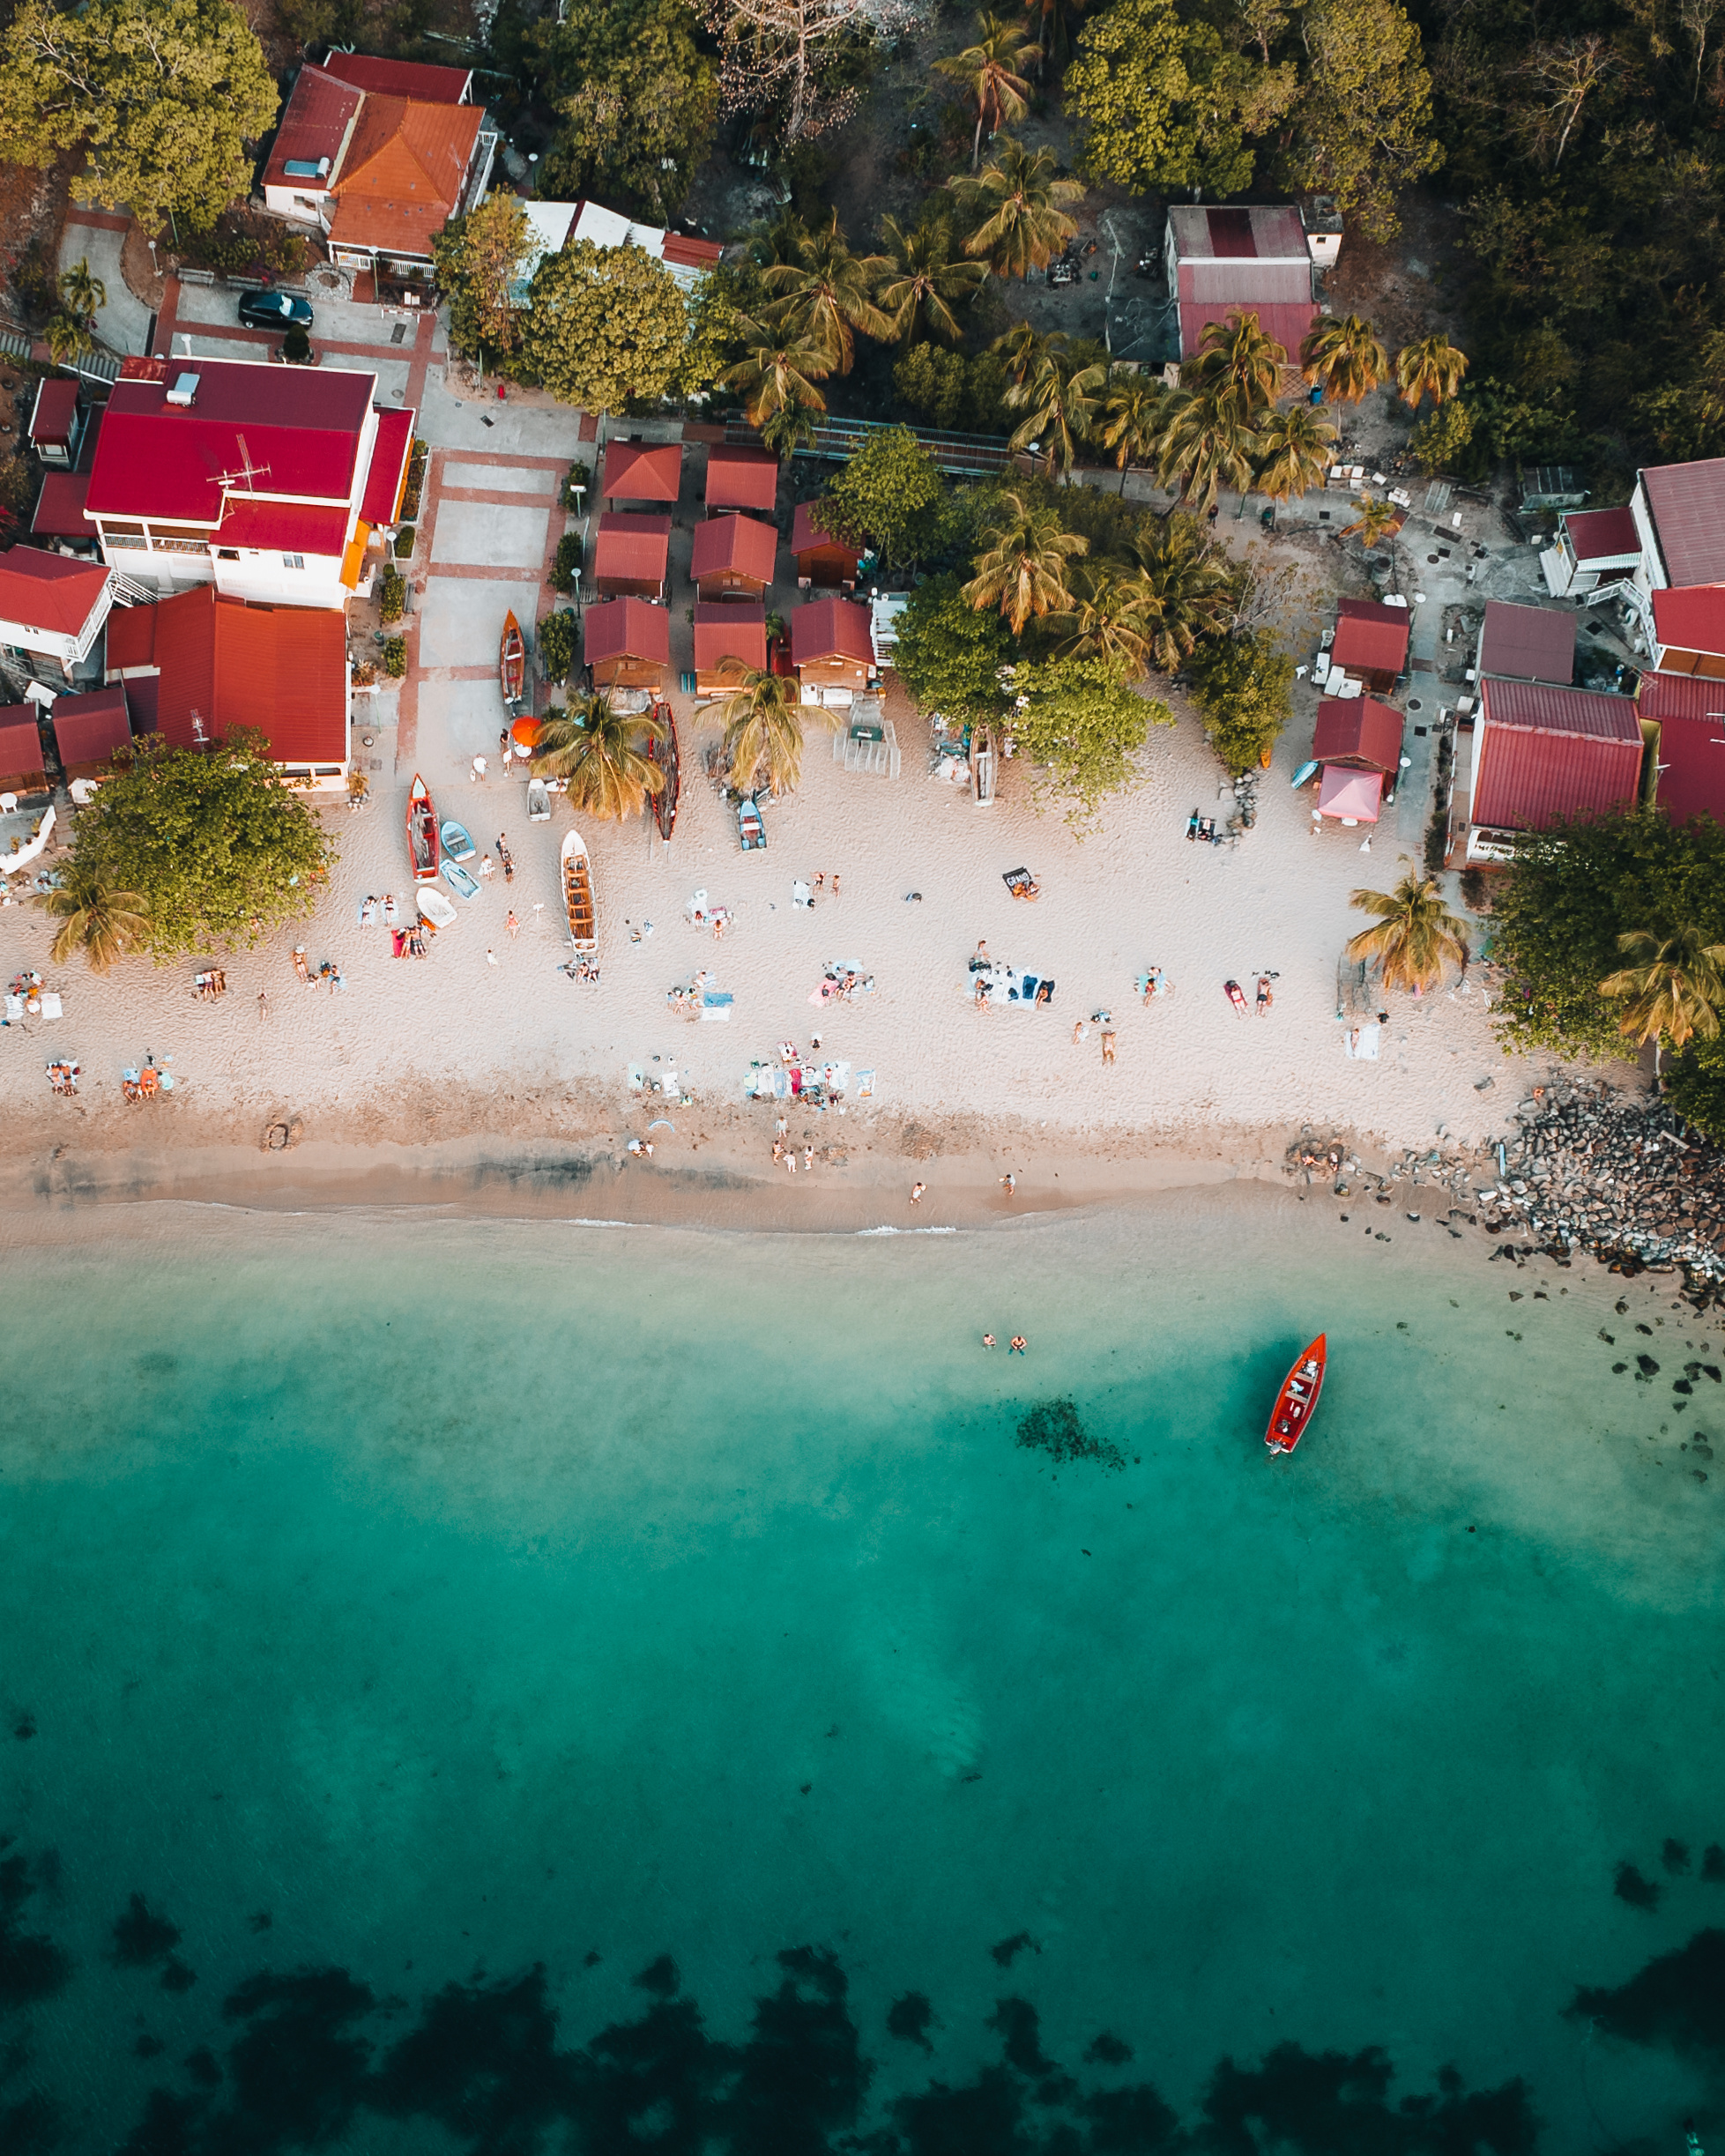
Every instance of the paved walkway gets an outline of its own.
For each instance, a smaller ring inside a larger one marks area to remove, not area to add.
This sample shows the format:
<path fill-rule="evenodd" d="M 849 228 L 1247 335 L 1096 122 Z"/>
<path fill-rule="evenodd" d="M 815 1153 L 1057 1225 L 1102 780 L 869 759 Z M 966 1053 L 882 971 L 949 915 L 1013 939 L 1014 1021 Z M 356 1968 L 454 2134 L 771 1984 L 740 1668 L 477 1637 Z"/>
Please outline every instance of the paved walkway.
<path fill-rule="evenodd" d="M 144 355 L 149 349 L 150 308 L 130 291 L 122 272 L 122 250 L 130 219 L 73 204 L 69 211 L 62 232 L 57 266 L 63 272 L 83 259 L 105 288 L 106 302 L 96 313 L 96 334 L 110 350 L 122 354 Z"/>

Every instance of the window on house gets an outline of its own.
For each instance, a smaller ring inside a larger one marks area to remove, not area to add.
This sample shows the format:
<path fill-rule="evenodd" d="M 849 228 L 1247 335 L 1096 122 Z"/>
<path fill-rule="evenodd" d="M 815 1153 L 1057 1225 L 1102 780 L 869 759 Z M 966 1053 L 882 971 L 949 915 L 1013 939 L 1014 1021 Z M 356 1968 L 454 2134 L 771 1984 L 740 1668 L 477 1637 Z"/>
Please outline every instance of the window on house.
<path fill-rule="evenodd" d="M 282 557 L 283 567 L 289 569 L 302 570 L 305 566 L 305 557 L 300 554 L 284 554 Z"/>
<path fill-rule="evenodd" d="M 225 561 L 237 561 L 241 558 L 239 550 L 234 548 L 219 548 L 216 558 Z"/>

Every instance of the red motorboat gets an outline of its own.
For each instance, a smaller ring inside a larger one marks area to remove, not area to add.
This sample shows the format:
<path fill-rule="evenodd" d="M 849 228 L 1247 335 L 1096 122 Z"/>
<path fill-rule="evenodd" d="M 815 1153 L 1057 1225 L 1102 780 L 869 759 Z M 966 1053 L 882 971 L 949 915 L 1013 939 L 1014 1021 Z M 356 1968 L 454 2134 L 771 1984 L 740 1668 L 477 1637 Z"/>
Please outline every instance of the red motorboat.
<path fill-rule="evenodd" d="M 438 824 L 432 801 L 423 779 L 416 773 L 410 790 L 406 815 L 406 831 L 413 876 L 417 884 L 435 881 L 439 872 L 440 844 Z"/>
<path fill-rule="evenodd" d="M 1289 1453 L 1294 1450 L 1315 1413 L 1324 1380 L 1327 1361 L 1327 1335 L 1321 1334 L 1308 1345 L 1292 1366 L 1282 1387 L 1266 1433 L 1266 1444 L 1273 1453 Z"/>

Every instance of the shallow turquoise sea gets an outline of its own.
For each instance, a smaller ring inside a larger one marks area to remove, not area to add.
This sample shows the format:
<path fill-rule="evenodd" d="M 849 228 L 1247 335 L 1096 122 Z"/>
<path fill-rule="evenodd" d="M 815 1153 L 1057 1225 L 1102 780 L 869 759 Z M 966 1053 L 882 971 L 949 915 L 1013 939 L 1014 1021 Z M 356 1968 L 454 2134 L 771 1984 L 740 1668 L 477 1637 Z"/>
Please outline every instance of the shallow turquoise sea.
<path fill-rule="evenodd" d="M 1721 1647 L 1722 1339 L 1656 1278 L 1486 1260 L 1439 1230 L 1242 1190 L 967 1235 L 774 1238 L 397 1213 L 286 1217 L 171 1205 L 14 1220 L 4 1273 L 8 1349 L 0 1496 L 0 2149 L 84 2152 L 873 2151 L 924 2156 L 1081 2156 L 1111 2151 L 1681 2151 L 1684 2118 L 1725 2143 L 1725 1653 Z M 1281 1371 L 1320 1326 L 1333 1358 L 1319 1422 L 1292 1460 L 1271 1461 L 1260 1431 Z M 1105 1457 L 1059 1463 L 1016 1438 L 1037 1403 L 1067 1397 Z M 982 1331 L 1030 1335 L 1026 1357 L 980 1350 Z"/>

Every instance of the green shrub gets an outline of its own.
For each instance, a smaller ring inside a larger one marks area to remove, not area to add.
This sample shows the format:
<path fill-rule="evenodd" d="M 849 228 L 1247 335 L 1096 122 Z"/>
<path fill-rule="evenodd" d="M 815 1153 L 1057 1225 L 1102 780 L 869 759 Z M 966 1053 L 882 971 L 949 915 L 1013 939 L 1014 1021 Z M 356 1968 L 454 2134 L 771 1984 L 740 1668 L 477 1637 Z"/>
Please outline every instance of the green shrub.
<path fill-rule="evenodd" d="M 538 644 L 542 666 L 547 680 L 556 682 L 565 680 L 574 665 L 576 657 L 575 614 L 570 611 L 559 611 L 544 617 L 538 625 Z"/>
<path fill-rule="evenodd" d="M 894 385 L 900 398 L 910 409 L 938 428 L 951 428 L 956 422 L 966 387 L 966 366 L 963 354 L 924 341 L 912 346 L 893 368 Z"/>
<path fill-rule="evenodd" d="M 416 540 L 416 531 L 413 524 L 404 524 L 397 530 L 393 550 L 395 559 L 401 561 L 411 559 Z"/>
<path fill-rule="evenodd" d="M 1409 451 L 1422 471 L 1429 475 L 1456 470 L 1474 436 L 1474 420 L 1469 408 L 1461 401 L 1453 398 L 1431 410 L 1414 428 L 1409 441 Z"/>
<path fill-rule="evenodd" d="M 591 467 L 586 461 L 578 459 L 571 463 L 560 490 L 560 504 L 567 511 L 576 509 L 577 502 L 575 490 L 577 486 L 584 489 L 591 489 Z"/>
<path fill-rule="evenodd" d="M 379 618 L 385 625 L 399 621 L 405 611 L 406 582 L 391 562 L 385 568 L 378 584 Z"/>
<path fill-rule="evenodd" d="M 284 337 L 283 357 L 287 363 L 301 364 L 308 361 L 311 353 L 310 339 L 307 332 L 296 325 L 288 329 Z"/>
<path fill-rule="evenodd" d="M 1276 649 L 1273 639 L 1264 632 L 1255 631 L 1219 643 L 1200 646 L 1189 661 L 1205 732 L 1224 768 L 1236 777 L 1261 766 L 1265 750 L 1272 747 L 1290 717 L 1295 670 L 1292 659 Z"/>
<path fill-rule="evenodd" d="M 580 533 L 572 532 L 565 533 L 559 542 L 549 580 L 554 590 L 564 594 L 573 593 L 582 559 L 582 544 Z"/>
<path fill-rule="evenodd" d="M 428 446 L 416 438 L 413 445 L 408 474 L 399 514 L 405 524 L 416 523 L 420 514 L 423 483 L 428 458 Z"/>
<path fill-rule="evenodd" d="M 383 663 L 385 674 L 392 679 L 399 679 L 405 676 L 406 670 L 406 648 L 405 636 L 396 636 L 385 640 L 382 649 Z"/>

